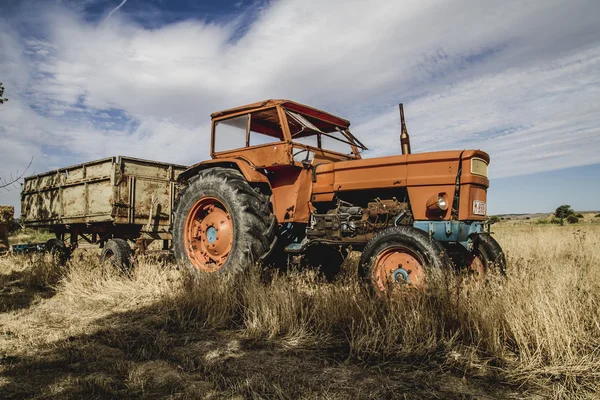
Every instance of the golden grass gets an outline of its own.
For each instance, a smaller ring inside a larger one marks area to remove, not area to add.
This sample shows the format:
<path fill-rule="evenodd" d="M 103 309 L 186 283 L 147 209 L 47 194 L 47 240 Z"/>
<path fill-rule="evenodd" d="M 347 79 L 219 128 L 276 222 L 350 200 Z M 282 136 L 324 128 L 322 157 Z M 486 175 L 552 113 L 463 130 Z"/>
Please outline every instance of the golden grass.
<path fill-rule="evenodd" d="M 234 396 L 257 398 L 306 398 L 459 397 L 480 396 L 520 398 L 535 396 L 562 398 L 593 398 L 600 395 L 600 225 L 555 226 L 527 224 L 495 224 L 496 237 L 508 254 L 508 278 L 493 277 L 487 285 L 476 285 L 460 276 L 438 274 L 425 292 L 403 291 L 382 299 L 372 296 L 350 271 L 334 283 L 323 282 L 314 271 L 263 274 L 256 268 L 234 277 L 188 273 L 152 258 L 142 258 L 129 277 L 98 265 L 95 254 L 77 253 L 66 269 L 59 268 L 50 260 L 40 256 L 1 259 L 0 270 L 4 306 L 0 315 L 0 397 L 119 397 L 228 398 Z M 19 291 L 34 293 L 11 302 Z"/>

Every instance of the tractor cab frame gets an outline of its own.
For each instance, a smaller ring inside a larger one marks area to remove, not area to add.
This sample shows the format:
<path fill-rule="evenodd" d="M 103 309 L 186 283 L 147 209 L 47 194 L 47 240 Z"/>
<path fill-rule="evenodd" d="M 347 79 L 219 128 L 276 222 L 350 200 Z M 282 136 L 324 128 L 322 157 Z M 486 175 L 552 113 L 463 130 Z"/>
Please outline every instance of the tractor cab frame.
<path fill-rule="evenodd" d="M 288 100 L 268 100 L 262 102 L 218 112 L 212 115 L 211 154 L 212 159 L 237 158 L 244 159 L 255 168 L 271 169 L 291 165 L 302 167 L 310 164 L 315 165 L 321 162 L 361 159 L 360 152 L 367 149 L 350 131 L 348 121 L 328 113 Z"/>

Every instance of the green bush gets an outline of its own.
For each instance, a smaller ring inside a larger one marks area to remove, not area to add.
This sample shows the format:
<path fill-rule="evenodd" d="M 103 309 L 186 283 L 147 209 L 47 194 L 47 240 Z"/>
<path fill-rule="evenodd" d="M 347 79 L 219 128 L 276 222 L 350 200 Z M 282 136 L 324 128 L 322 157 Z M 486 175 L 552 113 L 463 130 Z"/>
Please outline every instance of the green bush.
<path fill-rule="evenodd" d="M 494 224 L 500 222 L 500 218 L 497 216 L 490 216 L 488 219 L 487 223 L 492 224 Z"/>
<path fill-rule="evenodd" d="M 595 218 L 600 218 L 600 213 L 598 214 L 597 215 L 596 213 Z"/>
<path fill-rule="evenodd" d="M 578 213 L 574 216 L 578 218 L 580 219 L 585 217 L 584 216 L 584 215 L 580 213 Z"/>
<path fill-rule="evenodd" d="M 560 218 L 553 217 L 550 222 L 553 224 L 560 224 L 558 225 L 562 224 L 562 222 Z"/>
<path fill-rule="evenodd" d="M 550 222 L 549 220 L 544 218 L 541 218 L 536 220 L 536 224 L 549 224 Z"/>
<path fill-rule="evenodd" d="M 571 224 L 574 224 L 579 222 L 579 218 L 577 216 L 573 215 L 569 215 L 568 217 L 567 215 L 566 221 Z"/>

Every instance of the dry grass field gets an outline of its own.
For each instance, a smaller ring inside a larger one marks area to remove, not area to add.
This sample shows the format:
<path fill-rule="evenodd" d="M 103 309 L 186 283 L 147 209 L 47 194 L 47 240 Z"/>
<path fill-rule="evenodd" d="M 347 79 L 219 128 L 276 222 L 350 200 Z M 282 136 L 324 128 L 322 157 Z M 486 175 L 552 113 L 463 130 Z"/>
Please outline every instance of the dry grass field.
<path fill-rule="evenodd" d="M 96 253 L 78 252 L 64 269 L 43 256 L 0 258 L 0 398 L 141 398 L 415 398 L 600 398 L 600 224 L 561 226 L 513 222 L 494 225 L 495 236 L 508 253 L 508 278 L 493 277 L 487 285 L 477 285 L 460 276 L 437 276 L 425 291 L 402 291 L 385 298 L 374 297 L 357 280 L 351 262 L 338 280 L 329 284 L 310 272 L 260 274 L 256 268 L 239 277 L 197 276 L 151 258 L 139 259 L 130 277 L 98 265 Z"/>

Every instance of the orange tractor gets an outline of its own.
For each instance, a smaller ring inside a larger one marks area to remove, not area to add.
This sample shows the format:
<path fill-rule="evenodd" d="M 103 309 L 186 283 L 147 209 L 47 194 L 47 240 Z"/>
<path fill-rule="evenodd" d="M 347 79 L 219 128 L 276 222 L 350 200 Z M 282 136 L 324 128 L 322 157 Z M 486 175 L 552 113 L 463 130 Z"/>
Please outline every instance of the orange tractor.
<path fill-rule="evenodd" d="M 349 121 L 317 109 L 287 100 L 269 100 L 212 113 L 211 159 L 194 165 L 178 176 L 180 190 L 173 217 L 172 249 L 178 261 L 205 272 L 233 272 L 242 270 L 256 262 L 267 262 L 278 255 L 287 255 L 296 260 L 309 256 L 321 263 L 327 273 L 333 271 L 342 263 L 342 250 L 361 250 L 360 270 L 377 290 L 385 290 L 390 283 L 418 286 L 425 284 L 430 269 L 462 268 L 482 278 L 493 268 L 504 272 L 505 260 L 501 247 L 485 230 L 489 155 L 479 150 L 462 150 L 412 154 L 401 105 L 401 155 L 367 159 L 362 159 L 361 152 L 367 149 L 349 130 Z"/>

